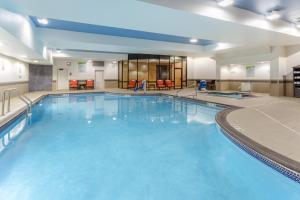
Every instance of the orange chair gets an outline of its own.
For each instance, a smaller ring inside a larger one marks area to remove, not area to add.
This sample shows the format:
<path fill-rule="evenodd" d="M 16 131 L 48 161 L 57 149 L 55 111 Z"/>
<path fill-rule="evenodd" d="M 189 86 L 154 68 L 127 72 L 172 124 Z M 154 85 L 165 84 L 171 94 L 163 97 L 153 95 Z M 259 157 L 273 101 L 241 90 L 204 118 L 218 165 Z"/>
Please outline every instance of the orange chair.
<path fill-rule="evenodd" d="M 87 80 L 86 83 L 86 88 L 89 89 L 94 89 L 94 80 Z"/>
<path fill-rule="evenodd" d="M 166 85 L 165 85 L 163 80 L 157 80 L 156 87 L 159 88 L 157 89 L 166 88 Z"/>
<path fill-rule="evenodd" d="M 136 80 L 130 80 L 128 85 L 128 89 L 134 89 L 136 86 Z"/>
<path fill-rule="evenodd" d="M 169 87 L 169 89 L 174 87 L 174 83 L 170 80 L 165 80 L 165 84 L 168 89 Z"/>
<path fill-rule="evenodd" d="M 69 88 L 72 89 L 78 89 L 78 81 L 76 80 L 70 80 L 69 83 Z"/>

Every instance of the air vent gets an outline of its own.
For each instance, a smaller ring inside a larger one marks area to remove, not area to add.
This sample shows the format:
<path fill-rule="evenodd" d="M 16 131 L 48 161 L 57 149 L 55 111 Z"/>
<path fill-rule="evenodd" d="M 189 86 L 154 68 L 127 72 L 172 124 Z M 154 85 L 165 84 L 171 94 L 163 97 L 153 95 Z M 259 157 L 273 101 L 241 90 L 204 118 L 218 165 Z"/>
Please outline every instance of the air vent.
<path fill-rule="evenodd" d="M 104 61 L 93 61 L 93 66 L 102 67 L 104 67 Z"/>

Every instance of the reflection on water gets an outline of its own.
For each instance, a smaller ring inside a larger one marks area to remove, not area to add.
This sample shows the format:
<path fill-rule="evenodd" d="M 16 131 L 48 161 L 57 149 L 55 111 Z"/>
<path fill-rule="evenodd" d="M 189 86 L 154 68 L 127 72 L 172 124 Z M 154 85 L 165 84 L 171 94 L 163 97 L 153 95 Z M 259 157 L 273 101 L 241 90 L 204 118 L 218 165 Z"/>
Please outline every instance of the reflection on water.
<path fill-rule="evenodd" d="M 139 124 L 144 123 L 162 124 L 167 123 L 176 125 L 181 124 L 200 123 L 205 125 L 214 124 L 215 122 L 215 114 L 223 108 L 221 108 L 214 106 L 208 106 L 205 104 L 197 104 L 186 101 L 178 100 L 176 98 L 164 96 L 147 96 L 134 98 L 130 96 L 120 96 L 109 94 L 104 95 L 71 95 L 66 98 L 66 95 L 53 97 L 45 99 L 47 107 L 45 107 L 43 100 L 33 108 L 34 117 L 27 118 L 23 116 L 7 128 L 1 133 L 0 152 L 4 150 L 24 129 L 27 123 L 32 121 L 35 123 L 44 119 L 45 118 L 58 118 L 64 114 L 61 112 L 70 112 L 69 118 L 72 119 L 74 117 L 79 118 L 83 116 L 87 124 L 92 124 L 95 118 L 101 116 L 108 120 L 116 121 L 119 120 L 131 122 L 139 121 Z M 74 110 L 80 113 L 80 117 L 74 114 Z"/>
<path fill-rule="evenodd" d="M 130 96 L 120 96 L 109 94 L 105 95 L 93 95 L 89 96 L 81 95 L 70 95 L 69 98 L 60 97 L 50 98 L 52 102 L 52 114 L 59 114 L 61 110 L 65 110 L 65 106 L 69 105 L 71 109 L 76 107 L 79 112 L 84 114 L 86 121 L 90 124 L 96 116 L 102 115 L 102 116 L 115 121 L 117 120 L 136 121 L 137 119 L 142 120 L 142 123 L 165 123 L 169 122 L 174 124 L 187 123 L 215 124 L 215 114 L 223 108 L 212 106 L 207 106 L 207 104 L 197 104 L 186 101 L 178 100 L 176 98 L 164 96 L 147 96 L 134 98 Z"/>
<path fill-rule="evenodd" d="M 0 138 L 0 153 L 13 142 L 16 137 L 19 136 L 24 129 L 27 123 L 27 118 L 23 117 L 15 122 L 11 125 L 6 130 L 1 133 Z"/>

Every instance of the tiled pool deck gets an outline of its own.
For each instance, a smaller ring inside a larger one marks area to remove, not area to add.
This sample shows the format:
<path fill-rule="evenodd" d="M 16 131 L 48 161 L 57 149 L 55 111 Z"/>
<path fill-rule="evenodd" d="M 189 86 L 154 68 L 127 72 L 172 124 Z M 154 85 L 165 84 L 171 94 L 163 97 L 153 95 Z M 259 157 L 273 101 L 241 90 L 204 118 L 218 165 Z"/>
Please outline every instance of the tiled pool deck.
<path fill-rule="evenodd" d="M 204 94 L 198 94 L 196 97 L 192 95 L 195 93 L 193 89 L 184 89 L 180 91 L 169 90 L 153 91 L 146 92 L 156 94 L 161 93 L 180 96 L 189 98 L 193 98 L 204 101 L 240 107 L 242 109 L 236 109 L 226 115 L 226 119 L 229 125 L 248 138 L 265 147 L 297 163 L 300 163 L 300 99 L 285 97 L 273 97 L 262 94 L 255 94 L 256 97 L 241 99 L 228 98 L 228 97 L 211 96 Z M 69 93 L 96 92 L 107 91 L 105 92 L 124 93 L 134 93 L 133 91 L 118 89 L 105 89 L 107 90 L 95 91 L 77 91 L 37 92 L 25 94 L 33 101 L 36 101 L 44 95 L 50 94 Z M 18 98 L 16 97 L 12 99 L 11 106 L 11 112 L 4 117 L 0 117 L 0 126 L 4 124 L 13 117 L 25 109 L 25 104 Z"/>

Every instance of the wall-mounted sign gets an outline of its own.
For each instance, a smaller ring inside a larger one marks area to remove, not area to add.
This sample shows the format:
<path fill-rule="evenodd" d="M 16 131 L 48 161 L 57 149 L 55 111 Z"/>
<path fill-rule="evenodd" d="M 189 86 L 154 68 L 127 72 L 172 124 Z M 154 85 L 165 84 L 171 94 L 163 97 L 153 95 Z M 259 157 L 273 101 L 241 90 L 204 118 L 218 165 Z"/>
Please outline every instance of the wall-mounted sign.
<path fill-rule="evenodd" d="M 255 66 L 253 65 L 246 65 L 246 77 L 255 77 Z"/>
<path fill-rule="evenodd" d="M 88 64 L 85 62 L 78 62 L 78 72 L 85 72 L 88 70 L 86 68 L 88 67 L 86 65 Z"/>

